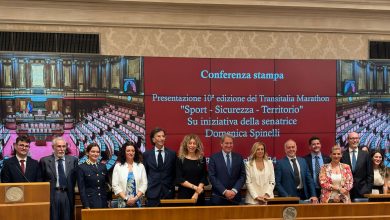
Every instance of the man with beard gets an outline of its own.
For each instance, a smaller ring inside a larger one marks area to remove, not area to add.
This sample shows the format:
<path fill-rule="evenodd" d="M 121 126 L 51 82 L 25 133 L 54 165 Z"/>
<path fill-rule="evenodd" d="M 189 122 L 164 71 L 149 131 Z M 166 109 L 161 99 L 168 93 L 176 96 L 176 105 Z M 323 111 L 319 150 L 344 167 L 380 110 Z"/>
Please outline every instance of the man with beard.
<path fill-rule="evenodd" d="M 40 166 L 42 171 L 43 181 L 47 181 L 50 182 L 51 193 L 50 198 L 51 199 L 50 206 L 50 212 L 51 220 L 68 220 L 73 219 L 74 195 L 74 189 L 76 180 L 74 170 L 78 163 L 77 157 L 69 156 L 65 155 L 67 144 L 65 140 L 61 137 L 56 137 L 52 141 L 53 154 L 49 156 L 43 157 L 40 161 Z"/>

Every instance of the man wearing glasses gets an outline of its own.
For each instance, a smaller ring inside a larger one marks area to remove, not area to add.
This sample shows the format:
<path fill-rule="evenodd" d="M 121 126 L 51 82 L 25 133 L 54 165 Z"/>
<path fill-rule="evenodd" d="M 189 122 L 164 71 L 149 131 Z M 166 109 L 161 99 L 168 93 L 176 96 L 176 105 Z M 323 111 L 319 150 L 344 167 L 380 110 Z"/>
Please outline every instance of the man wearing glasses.
<path fill-rule="evenodd" d="M 373 169 L 371 163 L 370 157 L 368 152 L 362 150 L 358 148 L 360 141 L 359 134 L 355 132 L 348 133 L 348 147 L 343 153 L 341 161 L 343 163 L 350 165 L 352 171 L 353 177 L 353 187 L 350 192 L 352 202 L 356 198 L 363 198 L 363 195 L 371 193 L 372 189 L 373 181 Z"/>
<path fill-rule="evenodd" d="M 1 182 L 5 183 L 26 182 L 42 182 L 41 173 L 39 166 L 38 161 L 35 160 L 28 156 L 30 145 L 30 139 L 26 136 L 20 136 L 16 138 L 16 142 L 14 145 L 14 150 L 15 156 L 8 159 L 4 160 L 4 166 L 1 172 Z"/>

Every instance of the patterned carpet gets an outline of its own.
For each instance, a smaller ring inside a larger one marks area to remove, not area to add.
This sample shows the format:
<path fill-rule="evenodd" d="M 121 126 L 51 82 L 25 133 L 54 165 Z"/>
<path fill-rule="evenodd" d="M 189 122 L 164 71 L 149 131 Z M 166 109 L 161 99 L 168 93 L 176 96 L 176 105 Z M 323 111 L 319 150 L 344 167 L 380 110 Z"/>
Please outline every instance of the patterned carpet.
<path fill-rule="evenodd" d="M 30 155 L 33 159 L 40 160 L 40 158 L 44 157 L 52 154 L 52 143 L 50 142 L 46 142 L 46 146 L 38 146 L 34 143 L 36 142 L 31 142 L 30 145 Z M 10 130 L 11 136 L 4 148 L 3 151 L 4 156 L 10 157 L 13 149 L 12 145 L 14 144 L 17 137 L 15 130 Z M 75 145 L 71 139 L 69 130 L 65 130 L 63 137 L 69 145 L 70 149 L 70 155 L 77 156 L 78 156 L 78 151 Z"/>

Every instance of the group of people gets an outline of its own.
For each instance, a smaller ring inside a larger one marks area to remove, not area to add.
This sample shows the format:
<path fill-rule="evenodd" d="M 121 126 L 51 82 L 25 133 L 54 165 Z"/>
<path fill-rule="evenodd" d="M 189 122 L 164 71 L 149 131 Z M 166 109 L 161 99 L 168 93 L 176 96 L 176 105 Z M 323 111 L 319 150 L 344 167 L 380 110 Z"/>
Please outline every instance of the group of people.
<path fill-rule="evenodd" d="M 359 149 L 359 135 L 354 132 L 348 134 L 348 146 L 344 152 L 338 145 L 331 148 L 330 157 L 321 152 L 321 143 L 319 137 L 312 137 L 309 141 L 310 153 L 304 157 L 297 157 L 297 144 L 291 138 L 284 143 L 285 157 L 277 161 L 275 168 L 272 161 L 268 158 L 266 146 L 262 141 L 254 143 L 247 163 L 240 154 L 234 152 L 234 137 L 228 132 L 221 137 L 221 151 L 210 156 L 208 166 L 203 151 L 203 145 L 199 137 L 193 134 L 186 135 L 180 145 L 178 154 L 165 146 L 166 132 L 160 128 L 154 128 L 149 135 L 154 147 L 142 154 L 133 142 L 125 142 L 120 150 L 117 162 L 111 175 L 104 164 L 99 162 L 100 148 L 95 142 L 87 146 L 86 151 L 88 158 L 85 163 L 78 165 L 78 158 L 65 155 L 68 143 L 61 137 L 54 138 L 52 142 L 53 154 L 43 158 L 38 162 L 28 156 L 30 140 L 25 136 L 18 136 L 14 148 L 16 156 L 5 160 L 1 175 L 1 182 L 32 182 L 49 181 L 51 188 L 51 219 L 73 219 L 74 191 L 76 181 L 84 209 L 95 208 L 116 207 L 140 207 L 144 204 L 149 207 L 160 206 L 160 199 L 174 199 L 176 194 L 174 186 L 178 186 L 177 198 L 194 199 L 198 205 L 205 205 L 204 186 L 212 184 L 212 192 L 210 201 L 212 205 L 236 205 L 242 203 L 241 190 L 246 183 L 247 189 L 245 204 L 266 204 L 267 200 L 274 197 L 274 187 L 280 197 L 295 197 L 315 203 L 319 202 L 326 203 L 348 203 L 355 198 L 363 197 L 363 194 L 378 193 L 385 193 L 387 189 L 386 171 L 383 165 L 383 154 L 379 151 L 372 152 L 372 156 L 367 152 Z M 111 191 L 116 195 L 110 200 Z"/>
<path fill-rule="evenodd" d="M 50 218 L 55 220 L 64 219 L 68 220 L 73 218 L 74 208 L 74 191 L 76 179 L 75 176 L 75 172 L 78 165 L 78 159 L 75 157 L 66 155 L 67 143 L 63 138 L 59 137 L 53 139 L 52 142 L 53 154 L 42 158 L 39 162 L 28 156 L 30 147 L 30 139 L 26 136 L 18 136 L 14 145 L 14 154 L 15 156 L 5 160 L 1 172 L 1 182 L 5 183 L 26 182 L 50 182 Z"/>
<path fill-rule="evenodd" d="M 295 196 L 299 197 L 303 200 L 308 200 L 314 203 L 320 202 L 325 203 L 349 203 L 355 199 L 364 198 L 364 194 L 372 194 L 387 193 L 388 187 L 387 182 L 387 173 L 383 162 L 384 158 L 382 152 L 377 150 L 370 152 L 360 149 L 359 146 L 360 139 L 358 133 L 352 132 L 348 134 L 348 144 L 344 151 L 340 146 L 336 145 L 331 148 L 330 156 L 321 153 L 321 143 L 319 138 L 313 136 L 309 141 L 310 153 L 303 158 L 296 157 L 297 147 L 295 141 L 289 140 L 285 143 L 284 148 L 287 156 L 276 163 L 275 173 L 276 189 L 280 196 Z"/>

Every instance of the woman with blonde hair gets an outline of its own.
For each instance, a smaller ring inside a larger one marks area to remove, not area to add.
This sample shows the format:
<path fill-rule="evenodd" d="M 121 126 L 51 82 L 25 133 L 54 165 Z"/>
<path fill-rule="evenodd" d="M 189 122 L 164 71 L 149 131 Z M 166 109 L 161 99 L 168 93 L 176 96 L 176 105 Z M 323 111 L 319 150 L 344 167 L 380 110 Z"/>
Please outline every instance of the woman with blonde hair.
<path fill-rule="evenodd" d="M 342 155 L 342 151 L 340 146 L 336 145 L 331 148 L 331 162 L 322 166 L 319 176 L 319 179 L 321 187 L 321 194 L 320 199 L 322 203 L 350 203 L 350 196 L 349 192 L 353 186 L 353 178 L 351 170 L 349 165 L 340 162 Z"/>
<path fill-rule="evenodd" d="M 248 162 L 245 164 L 246 170 L 246 185 L 248 190 L 245 201 L 249 204 L 266 204 L 266 199 L 274 197 L 273 193 L 275 182 L 274 167 L 272 161 L 268 159 L 268 156 L 266 152 L 266 145 L 262 142 L 255 142 L 252 147 Z"/>
<path fill-rule="evenodd" d="M 204 185 L 208 185 L 207 174 L 206 162 L 203 153 L 203 145 L 200 139 L 196 134 L 190 134 L 186 135 L 180 145 L 179 153 L 176 165 L 176 182 L 179 186 L 178 193 L 178 198 L 183 199 L 189 199 L 191 198 L 197 200 L 197 205 L 204 205 L 205 200 L 203 190 L 204 192 Z"/>

